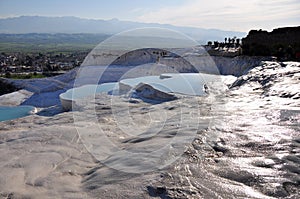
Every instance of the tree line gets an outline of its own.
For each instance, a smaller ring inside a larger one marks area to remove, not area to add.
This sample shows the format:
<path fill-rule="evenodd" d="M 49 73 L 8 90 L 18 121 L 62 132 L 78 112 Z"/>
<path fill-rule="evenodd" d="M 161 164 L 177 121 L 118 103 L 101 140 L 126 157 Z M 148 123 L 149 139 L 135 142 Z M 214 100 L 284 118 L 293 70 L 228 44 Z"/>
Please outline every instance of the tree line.
<path fill-rule="evenodd" d="M 209 46 L 216 47 L 214 48 L 218 47 L 225 48 L 223 47 L 232 48 L 236 48 L 241 46 L 241 39 L 236 37 L 236 36 L 232 37 L 227 37 L 229 38 L 225 37 L 224 39 L 224 43 L 222 40 L 222 42 L 216 41 L 208 41 L 207 44 Z"/>

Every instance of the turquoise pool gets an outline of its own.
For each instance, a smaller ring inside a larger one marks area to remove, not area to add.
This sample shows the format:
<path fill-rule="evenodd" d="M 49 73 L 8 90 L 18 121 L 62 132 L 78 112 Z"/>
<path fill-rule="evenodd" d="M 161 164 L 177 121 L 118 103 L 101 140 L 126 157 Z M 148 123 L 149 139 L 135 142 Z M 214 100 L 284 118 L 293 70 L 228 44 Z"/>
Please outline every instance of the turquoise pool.
<path fill-rule="evenodd" d="M 202 96 L 206 94 L 205 88 L 205 84 L 208 82 L 215 81 L 216 77 L 215 75 L 202 74 L 198 73 L 166 73 L 159 76 L 147 76 L 120 80 L 119 82 L 105 83 L 98 85 L 86 85 L 79 87 L 71 89 L 60 95 L 60 100 L 62 105 L 65 110 L 72 110 L 72 105 L 77 99 L 81 99 L 88 96 L 92 96 L 98 93 L 110 93 L 119 94 L 118 90 L 122 94 L 123 89 L 128 90 L 135 89 L 140 83 L 147 84 L 160 91 L 167 93 L 176 93 L 185 95 L 198 96 Z"/>
<path fill-rule="evenodd" d="M 135 88 L 138 84 L 142 83 L 147 84 L 151 86 L 156 89 L 166 93 L 177 93 L 186 95 L 201 96 L 205 94 L 204 85 L 207 81 L 207 75 L 196 73 L 187 73 L 173 74 L 169 73 L 171 74 L 163 74 L 159 76 L 148 76 L 121 80 L 120 83 L 130 86 L 131 88 Z"/>
<path fill-rule="evenodd" d="M 60 99 L 62 106 L 65 110 L 72 110 L 72 104 L 75 100 L 84 98 L 84 97 L 96 95 L 94 94 L 99 93 L 107 93 L 118 89 L 118 85 L 120 85 L 116 82 L 112 82 L 114 83 L 105 83 L 98 85 L 86 85 L 79 87 L 67 90 L 65 93 L 60 94 Z"/>
<path fill-rule="evenodd" d="M 35 107 L 31 106 L 14 106 L 16 107 L 10 106 L 0 106 L 0 121 L 5 121 L 14 119 L 19 118 L 26 116 L 27 116 L 33 113 L 35 109 Z"/>
<path fill-rule="evenodd" d="M 113 90 L 118 89 L 118 83 L 114 82 L 112 83 L 105 83 L 98 85 L 86 85 L 79 87 L 67 90 L 66 92 L 61 94 L 60 97 L 66 100 L 81 99 L 85 97 L 95 95 L 95 93 L 106 93 Z"/>

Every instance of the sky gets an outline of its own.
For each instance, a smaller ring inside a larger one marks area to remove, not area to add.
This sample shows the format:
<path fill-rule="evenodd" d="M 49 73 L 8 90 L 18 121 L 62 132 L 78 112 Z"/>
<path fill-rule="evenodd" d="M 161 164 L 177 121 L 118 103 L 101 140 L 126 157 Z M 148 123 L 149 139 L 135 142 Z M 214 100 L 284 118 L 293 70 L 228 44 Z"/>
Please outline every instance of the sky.
<path fill-rule="evenodd" d="M 226 30 L 247 32 L 252 29 L 256 29 L 271 30 L 275 28 L 289 26 L 300 26 L 300 0 L 156 0 L 63 0 L 0 0 L 0 18 L 14 17 L 19 16 L 72 16 L 90 19 L 109 19 L 116 18 L 120 20 L 143 22 L 148 22 L 177 25 L 178 26 L 187 26 L 205 28 L 210 28 Z"/>

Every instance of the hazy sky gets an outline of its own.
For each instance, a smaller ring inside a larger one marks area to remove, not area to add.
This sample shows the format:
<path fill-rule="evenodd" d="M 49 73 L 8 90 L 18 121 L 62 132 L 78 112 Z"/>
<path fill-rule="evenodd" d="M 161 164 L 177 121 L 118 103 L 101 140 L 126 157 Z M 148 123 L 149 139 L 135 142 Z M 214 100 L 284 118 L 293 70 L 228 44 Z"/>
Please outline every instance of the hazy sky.
<path fill-rule="evenodd" d="M 3 18 L 25 15 L 56 16 L 74 16 L 83 18 L 98 19 L 106 19 L 117 18 L 121 20 L 125 20 L 145 22 L 166 23 L 175 25 L 222 29 L 227 30 L 235 30 L 247 32 L 251 29 L 263 29 L 270 30 L 277 27 L 288 26 L 295 26 L 300 25 L 300 0 L 157 0 L 65 0 L 0 0 L 0 17 Z"/>

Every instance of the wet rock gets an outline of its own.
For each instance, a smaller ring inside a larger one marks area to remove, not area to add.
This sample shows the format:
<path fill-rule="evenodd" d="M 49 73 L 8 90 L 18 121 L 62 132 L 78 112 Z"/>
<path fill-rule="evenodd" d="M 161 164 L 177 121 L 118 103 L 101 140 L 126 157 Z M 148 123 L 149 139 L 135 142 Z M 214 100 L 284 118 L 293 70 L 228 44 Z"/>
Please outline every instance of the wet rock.
<path fill-rule="evenodd" d="M 139 83 L 135 89 L 137 97 L 138 96 L 141 98 L 145 98 L 151 100 L 163 101 L 167 101 L 177 99 L 175 98 L 177 97 L 172 94 L 166 93 L 158 90 L 154 88 L 150 85 L 142 83 Z"/>
<path fill-rule="evenodd" d="M 272 168 L 275 164 L 275 162 L 271 159 L 263 159 L 265 160 L 255 161 L 253 164 L 253 165 L 259 167 Z"/>
<path fill-rule="evenodd" d="M 287 164 L 283 166 L 284 171 L 285 170 L 289 170 L 287 171 L 300 175 L 300 169 L 298 164 L 296 165 L 291 164 Z"/>
<path fill-rule="evenodd" d="M 251 82 L 256 82 L 260 84 L 260 88 L 265 91 L 262 93 L 266 96 L 279 96 L 285 98 L 289 98 L 298 99 L 300 91 L 298 86 L 300 82 L 298 77 L 300 73 L 299 63 L 293 62 L 289 63 L 289 62 L 282 63 L 272 62 L 262 62 L 261 65 L 251 70 L 246 74 L 238 78 L 230 87 L 231 88 L 240 87 L 244 85 L 248 85 L 251 90 Z M 252 88 L 257 90 L 259 88 Z"/>
<path fill-rule="evenodd" d="M 300 186 L 299 182 L 297 183 L 288 182 L 284 182 L 283 184 L 283 188 L 291 195 L 297 194 L 298 195 L 300 191 Z"/>
<path fill-rule="evenodd" d="M 253 186 L 257 184 L 259 184 L 260 180 L 259 177 L 253 174 L 246 171 L 237 171 L 227 170 L 229 171 L 224 171 L 220 173 L 219 172 L 219 176 L 224 177 L 222 178 L 227 178 L 227 179 L 242 183 L 249 186 Z"/>
<path fill-rule="evenodd" d="M 263 191 L 262 192 L 269 196 L 279 198 L 284 198 L 289 196 L 290 195 L 282 186 L 272 187 L 274 186 L 261 185 L 263 186 L 259 188 Z"/>
<path fill-rule="evenodd" d="M 151 197 L 155 197 L 160 196 L 162 198 L 167 199 L 171 197 L 167 196 L 167 189 L 164 187 L 159 187 L 147 186 L 147 190 L 149 194 Z"/>
<path fill-rule="evenodd" d="M 216 143 L 218 144 L 213 145 L 212 147 L 216 152 L 220 152 L 225 153 L 229 152 L 229 149 L 225 148 L 223 145 Z"/>
<path fill-rule="evenodd" d="M 239 78 L 228 88 L 232 89 L 232 88 L 241 86 L 246 83 L 246 79 L 245 81 L 243 78 Z"/>

